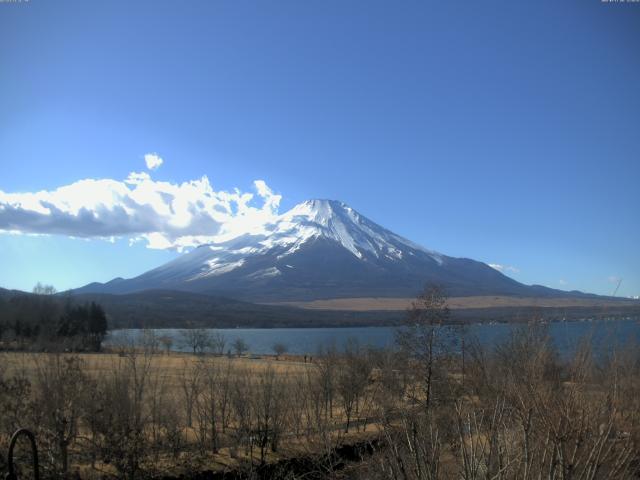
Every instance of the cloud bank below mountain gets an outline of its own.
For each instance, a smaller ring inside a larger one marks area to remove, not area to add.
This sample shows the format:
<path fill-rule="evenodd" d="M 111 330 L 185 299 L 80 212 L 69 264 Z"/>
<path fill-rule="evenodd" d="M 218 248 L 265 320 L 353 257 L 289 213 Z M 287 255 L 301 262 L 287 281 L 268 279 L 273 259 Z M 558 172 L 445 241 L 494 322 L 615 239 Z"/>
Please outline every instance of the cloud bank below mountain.
<path fill-rule="evenodd" d="M 274 193 L 263 180 L 253 181 L 255 194 L 250 192 L 214 190 L 207 176 L 181 183 L 155 181 L 147 172 L 132 172 L 122 181 L 110 179 L 83 179 L 54 190 L 22 193 L 8 193 L 0 190 L 0 232 L 19 234 L 51 234 L 82 238 L 127 238 L 132 242 L 144 241 L 149 248 L 181 250 L 234 236 L 241 232 L 258 232 L 277 215 L 281 196 Z"/>

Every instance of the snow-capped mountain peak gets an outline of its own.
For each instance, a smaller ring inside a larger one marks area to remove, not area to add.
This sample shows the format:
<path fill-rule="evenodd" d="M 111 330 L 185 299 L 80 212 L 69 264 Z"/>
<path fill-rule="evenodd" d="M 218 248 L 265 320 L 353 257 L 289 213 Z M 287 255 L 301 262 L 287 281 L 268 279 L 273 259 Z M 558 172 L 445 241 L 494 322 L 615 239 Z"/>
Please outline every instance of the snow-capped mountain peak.
<path fill-rule="evenodd" d="M 292 209 L 279 217 L 284 220 L 289 220 L 296 217 L 305 217 L 310 221 L 323 225 L 327 225 L 332 218 L 337 216 L 340 210 L 352 210 L 348 206 L 341 202 L 335 200 L 319 199 L 311 199 L 295 205 Z"/>
<path fill-rule="evenodd" d="M 168 263 L 135 278 L 106 287 L 106 291 L 121 293 L 152 288 L 164 288 L 203 292 L 215 292 L 252 300 L 262 299 L 325 298 L 352 296 L 412 296 L 425 282 L 433 281 L 452 286 L 454 292 L 522 292 L 521 285 L 480 262 L 449 257 L 422 247 L 380 226 L 342 202 L 332 200 L 316 199 L 302 202 L 283 214 L 273 217 L 258 228 L 236 232 L 217 241 L 197 248 Z"/>
<path fill-rule="evenodd" d="M 429 251 L 403 238 L 398 236 L 374 223 L 344 203 L 335 200 L 316 199 L 303 202 L 295 206 L 290 210 L 277 218 L 273 225 L 270 238 L 264 242 L 265 246 L 286 245 L 290 240 L 293 251 L 312 238 L 323 238 L 335 241 L 358 258 L 363 258 L 369 255 L 377 258 L 383 255 L 393 258 L 401 258 L 407 248 L 424 251 L 433 257 L 438 262 L 442 262 L 442 256 L 436 252 Z"/>
<path fill-rule="evenodd" d="M 272 258 L 274 263 L 279 264 L 298 252 L 301 248 L 310 246 L 315 242 L 326 242 L 345 251 L 356 260 L 370 263 L 404 261 L 411 257 L 423 256 L 440 265 L 445 257 L 438 253 L 423 248 L 374 223 L 344 203 L 335 200 L 316 199 L 302 202 L 264 226 L 259 233 L 245 232 L 220 242 L 204 245 L 185 255 L 149 273 L 157 272 L 164 276 L 169 269 L 173 278 L 182 278 L 187 282 L 197 282 L 203 279 L 222 276 L 247 267 L 257 259 Z M 296 267 L 289 265 L 285 267 L 270 264 L 265 268 L 247 271 L 248 277 L 254 279 L 278 276 L 285 271 Z"/>

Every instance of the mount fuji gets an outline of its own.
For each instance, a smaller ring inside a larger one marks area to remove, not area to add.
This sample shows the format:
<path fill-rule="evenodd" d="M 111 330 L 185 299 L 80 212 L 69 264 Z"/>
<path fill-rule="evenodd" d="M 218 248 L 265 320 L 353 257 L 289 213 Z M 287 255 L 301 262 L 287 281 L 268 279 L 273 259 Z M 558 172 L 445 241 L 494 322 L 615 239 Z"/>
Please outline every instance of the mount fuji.
<path fill-rule="evenodd" d="M 527 286 L 508 277 L 484 263 L 470 259 L 450 257 L 418 245 L 378 225 L 342 202 L 330 200 L 310 200 L 299 204 L 267 225 L 258 233 L 244 233 L 220 242 L 201 246 L 164 265 L 131 279 L 115 279 L 104 284 L 93 283 L 77 289 L 75 293 L 103 293 L 122 294 L 154 289 L 177 290 L 199 293 L 221 295 L 254 302 L 279 302 L 361 297 L 413 297 L 428 281 L 443 285 L 451 296 L 501 295 L 514 296 L 567 296 L 569 293 L 538 286 Z"/>

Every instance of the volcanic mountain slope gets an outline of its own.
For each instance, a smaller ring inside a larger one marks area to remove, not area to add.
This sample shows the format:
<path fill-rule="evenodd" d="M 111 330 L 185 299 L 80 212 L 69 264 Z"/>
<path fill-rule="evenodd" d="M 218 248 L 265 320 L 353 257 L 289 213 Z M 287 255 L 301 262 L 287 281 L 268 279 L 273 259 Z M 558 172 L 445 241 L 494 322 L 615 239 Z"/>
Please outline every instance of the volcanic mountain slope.
<path fill-rule="evenodd" d="M 311 200 L 299 204 L 267 225 L 258 233 L 246 233 L 220 243 L 201 246 L 164 265 L 131 279 L 116 279 L 104 284 L 92 283 L 75 292 L 128 293 L 151 289 L 169 289 L 228 296 L 252 301 L 269 302 L 358 297 L 412 297 L 427 281 L 442 284 L 451 296 L 486 295 L 551 296 L 567 296 L 567 293 L 538 286 L 526 286 L 506 276 L 485 264 L 471 259 L 450 257 L 422 247 L 383 228 L 341 202 L 328 200 Z"/>

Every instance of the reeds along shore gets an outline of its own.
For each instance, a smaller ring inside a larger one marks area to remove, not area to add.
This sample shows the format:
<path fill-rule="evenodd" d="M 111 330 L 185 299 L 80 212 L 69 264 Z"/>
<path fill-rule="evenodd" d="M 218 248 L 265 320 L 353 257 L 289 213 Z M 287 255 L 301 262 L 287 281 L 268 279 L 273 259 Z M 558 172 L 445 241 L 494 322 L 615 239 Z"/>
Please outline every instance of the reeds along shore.
<path fill-rule="evenodd" d="M 90 354 L 0 353 L 0 470 L 6 471 L 5 451 L 10 434 L 18 427 L 28 427 L 37 434 L 43 478 L 144 478 L 195 473 L 207 470 L 234 470 L 251 475 L 260 465 L 298 456 L 310 459 L 308 477 L 322 478 L 331 475 L 340 459 L 328 454 L 341 444 L 371 441 L 372 455 L 348 468 L 350 478 L 427 479 L 572 479 L 637 478 L 640 465 L 640 351 L 632 345 L 600 350 L 606 352 L 595 356 L 587 339 L 571 358 L 559 355 L 549 340 L 545 327 L 525 325 L 502 343 L 486 349 L 468 339 L 463 349 L 442 350 L 451 339 L 438 338 L 438 329 L 422 331 L 421 355 L 407 349 L 373 350 L 351 342 L 343 352 L 330 349 L 313 356 L 312 363 L 295 357 L 252 359 L 235 356 L 169 354 L 156 348 L 133 348 L 117 353 Z M 431 355 L 429 349 L 437 346 L 439 354 Z M 27 452 L 26 445 L 18 445 L 18 452 Z"/>

